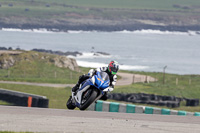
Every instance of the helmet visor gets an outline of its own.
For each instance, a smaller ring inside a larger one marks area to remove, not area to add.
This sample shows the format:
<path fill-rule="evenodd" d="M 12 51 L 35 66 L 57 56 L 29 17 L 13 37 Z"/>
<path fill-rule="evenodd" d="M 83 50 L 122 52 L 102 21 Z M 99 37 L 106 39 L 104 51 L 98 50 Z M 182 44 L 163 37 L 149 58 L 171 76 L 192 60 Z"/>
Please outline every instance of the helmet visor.
<path fill-rule="evenodd" d="M 111 71 L 115 73 L 117 73 L 118 69 L 119 69 L 119 65 L 113 64 L 113 67 L 111 67 Z"/>

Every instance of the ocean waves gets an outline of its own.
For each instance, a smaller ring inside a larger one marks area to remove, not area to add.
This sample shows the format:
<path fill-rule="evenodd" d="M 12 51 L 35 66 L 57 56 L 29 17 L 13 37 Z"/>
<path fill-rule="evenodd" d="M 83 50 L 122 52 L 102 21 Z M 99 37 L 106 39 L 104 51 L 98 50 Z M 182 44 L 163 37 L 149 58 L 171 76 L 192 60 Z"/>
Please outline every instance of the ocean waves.
<path fill-rule="evenodd" d="M 165 35 L 169 35 L 173 34 L 174 35 L 200 35 L 200 31 L 190 31 L 186 32 L 174 31 L 164 31 L 148 29 L 144 29 L 140 30 L 136 30 L 132 31 L 127 30 L 119 31 L 112 31 L 112 33 L 129 34 L 156 34 Z M 68 30 L 67 32 L 61 31 L 57 29 L 53 29 L 49 30 L 43 28 L 35 29 L 23 29 L 7 28 L 4 28 L 0 29 L 0 30 L 4 31 L 17 32 L 26 32 L 43 33 L 66 33 L 73 34 L 90 33 L 107 33 L 109 32 L 99 31 L 88 31 L 76 30 L 78 31 Z"/>
<path fill-rule="evenodd" d="M 94 67 L 106 66 L 111 60 L 115 60 L 119 62 L 121 70 L 130 70 L 162 72 L 164 66 L 168 66 L 166 72 L 170 73 L 183 74 L 200 74 L 199 66 L 200 67 L 199 63 L 200 54 L 198 50 L 200 47 L 198 44 L 200 40 L 199 32 L 177 32 L 161 31 L 151 30 L 129 31 L 107 32 L 100 32 L 92 31 L 88 32 L 82 31 L 77 31 L 73 33 L 73 31 L 65 32 L 54 32 L 45 30 L 45 29 L 37 31 L 38 30 L 27 30 L 29 31 L 10 29 L 1 29 L 0 34 L 1 38 L 0 39 L 1 47 L 5 47 L 20 48 L 27 50 L 38 49 L 48 49 L 47 52 L 54 53 L 65 56 L 69 56 L 75 58 L 80 66 L 85 67 Z"/>
<path fill-rule="evenodd" d="M 120 62 L 127 59 L 127 57 L 125 57 L 117 55 L 111 55 L 107 53 L 101 52 L 84 52 L 79 55 L 75 56 L 67 56 L 73 58 L 75 58 L 76 59 L 79 66 L 84 67 L 89 67 L 94 68 L 101 67 L 109 65 L 105 63 L 109 63 L 111 60 L 115 60 L 119 62 L 120 63 L 122 63 Z M 120 71 L 121 70 L 141 70 L 141 71 L 149 68 L 149 66 L 132 65 L 122 64 L 120 64 Z M 130 56 L 129 58 L 131 59 L 133 58 L 137 58 L 135 57 Z M 101 62 L 106 62 L 104 63 L 99 63 Z"/>
<path fill-rule="evenodd" d="M 84 67 L 95 68 L 108 66 L 108 64 L 95 62 L 91 62 L 85 61 L 77 60 L 78 65 L 82 67 Z M 142 71 L 149 68 L 148 66 L 142 66 L 136 65 L 134 66 L 130 65 L 126 65 L 120 64 L 119 69 L 122 70 L 134 70 L 139 71 L 137 70 Z"/>

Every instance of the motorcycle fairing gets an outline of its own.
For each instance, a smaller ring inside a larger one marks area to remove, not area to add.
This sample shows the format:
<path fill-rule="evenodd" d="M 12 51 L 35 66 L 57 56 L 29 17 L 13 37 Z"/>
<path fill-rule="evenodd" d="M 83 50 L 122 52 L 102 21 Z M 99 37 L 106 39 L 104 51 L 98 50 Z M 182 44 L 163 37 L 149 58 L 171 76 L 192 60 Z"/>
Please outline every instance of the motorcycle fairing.
<path fill-rule="evenodd" d="M 84 91 L 85 92 L 92 84 L 93 86 L 93 84 L 90 80 L 89 78 L 87 81 L 86 79 L 86 82 L 80 87 L 78 92 L 77 93 L 75 97 L 76 105 L 78 107 L 80 107 L 82 99 L 82 95 Z"/>
<path fill-rule="evenodd" d="M 101 73 L 97 71 L 96 75 L 94 75 L 94 77 L 95 81 L 94 86 L 97 87 L 97 88 L 102 90 L 108 87 L 109 87 L 109 85 L 110 81 L 109 81 L 108 77 L 104 77 L 108 75 L 106 74 L 105 76 L 105 72 L 103 72 Z"/>
<path fill-rule="evenodd" d="M 109 79 L 107 73 L 103 72 L 97 72 L 96 75 L 95 75 L 92 77 L 88 79 L 84 82 L 81 85 L 76 95 L 74 96 L 75 100 L 75 105 L 78 107 L 80 107 L 82 99 L 82 95 L 84 91 L 85 92 L 90 86 L 94 86 L 98 89 L 99 89 L 102 95 L 105 93 L 103 90 L 109 87 L 110 80 Z"/>

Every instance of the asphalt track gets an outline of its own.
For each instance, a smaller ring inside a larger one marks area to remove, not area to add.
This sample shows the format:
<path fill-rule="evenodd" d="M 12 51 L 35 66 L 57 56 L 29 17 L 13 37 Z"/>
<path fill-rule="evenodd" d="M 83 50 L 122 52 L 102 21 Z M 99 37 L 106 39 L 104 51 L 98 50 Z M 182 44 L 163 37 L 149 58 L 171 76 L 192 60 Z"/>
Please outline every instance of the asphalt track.
<path fill-rule="evenodd" d="M 41 132 L 45 132 L 80 133 L 139 133 L 196 133 L 200 133 L 200 117 L 188 116 L 171 116 L 155 115 L 139 114 L 117 113 L 102 112 L 82 111 L 77 110 L 73 111 L 65 109 L 32 108 L 24 107 L 4 106 L 0 106 L 0 131 L 20 131 Z"/>

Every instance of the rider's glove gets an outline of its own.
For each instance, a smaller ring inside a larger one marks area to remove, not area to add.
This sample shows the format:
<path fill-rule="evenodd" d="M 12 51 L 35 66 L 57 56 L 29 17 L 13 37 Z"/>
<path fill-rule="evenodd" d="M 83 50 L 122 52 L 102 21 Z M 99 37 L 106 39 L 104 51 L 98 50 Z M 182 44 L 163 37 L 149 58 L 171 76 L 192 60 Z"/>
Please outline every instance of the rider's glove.
<path fill-rule="evenodd" d="M 114 90 L 114 88 L 110 86 L 108 87 L 102 91 L 109 92 L 110 92 Z"/>
<path fill-rule="evenodd" d="M 115 89 L 113 87 L 109 87 L 109 92 L 113 91 Z"/>
<path fill-rule="evenodd" d="M 96 72 L 94 69 L 90 69 L 88 73 L 88 76 L 92 77 Z"/>

